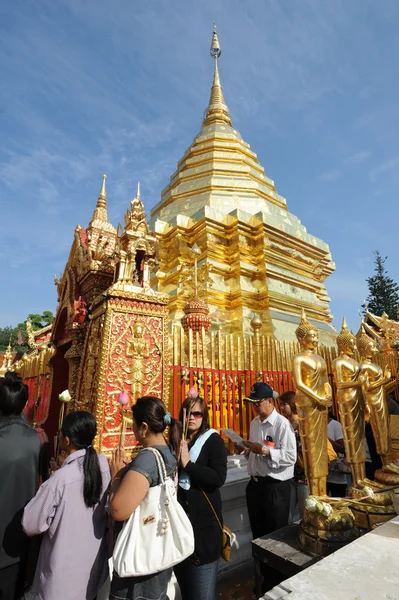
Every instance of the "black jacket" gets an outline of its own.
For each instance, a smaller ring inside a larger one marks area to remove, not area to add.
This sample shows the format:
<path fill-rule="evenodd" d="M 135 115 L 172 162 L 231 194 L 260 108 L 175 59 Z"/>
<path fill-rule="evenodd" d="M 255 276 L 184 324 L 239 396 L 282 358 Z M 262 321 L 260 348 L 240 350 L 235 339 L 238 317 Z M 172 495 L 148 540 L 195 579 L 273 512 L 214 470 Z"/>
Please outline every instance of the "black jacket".
<path fill-rule="evenodd" d="M 17 563 L 27 550 L 28 539 L 22 531 L 21 520 L 23 509 L 35 494 L 38 486 L 39 470 L 41 448 L 38 433 L 28 425 L 24 418 L 20 416 L 0 417 L 0 554 L 0 569 Z"/>
<path fill-rule="evenodd" d="M 179 501 L 185 509 L 193 526 L 195 541 L 195 551 L 192 558 L 198 565 L 213 562 L 220 557 L 222 546 L 222 533 L 214 514 L 201 489 L 206 493 L 214 508 L 222 525 L 222 503 L 219 488 L 225 483 L 227 471 L 227 457 L 225 445 L 219 434 L 213 433 L 204 444 L 196 462 L 189 462 L 186 466 L 186 472 L 190 475 L 191 487 L 187 491 L 179 487 L 178 496 Z"/>

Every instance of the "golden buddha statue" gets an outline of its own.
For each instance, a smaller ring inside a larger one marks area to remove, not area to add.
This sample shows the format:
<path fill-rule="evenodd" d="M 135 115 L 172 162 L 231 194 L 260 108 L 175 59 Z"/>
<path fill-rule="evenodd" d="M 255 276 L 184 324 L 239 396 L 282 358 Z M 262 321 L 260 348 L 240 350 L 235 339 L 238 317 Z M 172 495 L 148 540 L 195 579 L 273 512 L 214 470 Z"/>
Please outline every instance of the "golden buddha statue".
<path fill-rule="evenodd" d="M 377 450 L 382 462 L 382 470 L 376 471 L 375 478 L 382 483 L 392 484 L 399 483 L 399 467 L 392 463 L 391 439 L 389 414 L 386 397 L 387 392 L 392 391 L 397 384 L 396 380 L 391 381 L 391 374 L 388 367 L 383 371 L 380 365 L 371 361 L 379 351 L 375 341 L 366 334 L 362 324 L 357 336 L 357 345 L 362 361 L 360 365 L 360 376 L 363 376 L 364 381 L 362 388 L 366 412 L 366 419 L 369 419 L 372 428 Z"/>
<path fill-rule="evenodd" d="M 318 331 L 307 319 L 303 309 L 301 321 L 296 331 L 296 335 L 302 351 L 293 357 L 293 377 L 296 390 L 296 396 L 295 400 L 297 408 L 299 421 L 299 429 L 302 446 L 304 466 L 309 488 L 310 495 L 321 496 L 326 496 L 326 480 L 328 472 L 327 432 L 328 420 L 328 408 L 332 403 L 332 391 L 328 381 L 327 367 L 324 359 L 316 353 L 318 342 Z"/>
<path fill-rule="evenodd" d="M 343 431 L 346 457 L 351 466 L 353 486 L 358 487 L 363 487 L 365 478 L 366 445 L 364 419 L 364 404 L 362 392 L 362 386 L 365 381 L 365 375 L 360 376 L 361 366 L 353 357 L 356 349 L 356 338 L 349 330 L 344 317 L 341 331 L 337 338 L 339 357 L 333 361 L 332 368 L 337 390 L 337 401 L 340 420 Z"/>

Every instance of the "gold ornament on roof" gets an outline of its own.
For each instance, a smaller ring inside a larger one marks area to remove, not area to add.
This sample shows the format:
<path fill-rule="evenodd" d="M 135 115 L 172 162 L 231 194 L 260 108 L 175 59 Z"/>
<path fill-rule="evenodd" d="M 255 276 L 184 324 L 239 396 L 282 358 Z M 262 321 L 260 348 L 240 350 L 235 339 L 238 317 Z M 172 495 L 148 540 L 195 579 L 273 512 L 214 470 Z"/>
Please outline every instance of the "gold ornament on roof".
<path fill-rule="evenodd" d="M 337 336 L 336 340 L 339 353 L 344 352 L 351 340 L 356 340 L 354 334 L 348 329 L 347 322 L 344 316 L 342 323 L 341 333 Z"/>
<path fill-rule="evenodd" d="M 205 126 L 215 123 L 224 123 L 231 126 L 230 114 L 224 99 L 218 68 L 218 60 L 221 54 L 221 49 L 216 29 L 216 25 L 214 22 L 214 27 L 210 51 L 211 56 L 214 60 L 214 74 L 210 98 L 208 106 L 205 112 L 205 116 L 203 124 Z"/>
<path fill-rule="evenodd" d="M 308 320 L 304 309 L 302 307 L 301 316 L 301 320 L 299 325 L 295 332 L 298 340 L 300 343 L 310 330 L 315 330 L 315 328 Z"/>
<path fill-rule="evenodd" d="M 102 183 L 100 191 L 95 209 L 93 215 L 91 222 L 96 221 L 102 221 L 108 223 L 107 207 L 106 200 L 106 179 L 107 177 L 105 173 L 102 177 Z"/>

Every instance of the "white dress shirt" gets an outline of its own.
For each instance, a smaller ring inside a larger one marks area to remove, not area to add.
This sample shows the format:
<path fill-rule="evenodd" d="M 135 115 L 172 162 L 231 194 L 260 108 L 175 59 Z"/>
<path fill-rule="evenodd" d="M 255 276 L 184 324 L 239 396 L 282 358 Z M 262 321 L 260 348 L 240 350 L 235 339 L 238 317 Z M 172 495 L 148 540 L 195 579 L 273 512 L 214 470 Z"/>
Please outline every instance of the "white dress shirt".
<path fill-rule="evenodd" d="M 328 424 L 328 437 L 330 440 L 337 441 L 343 438 L 343 431 L 341 426 L 339 422 L 333 419 L 331 419 Z M 345 473 L 334 471 L 330 471 L 327 478 L 327 482 L 338 484 L 347 484 L 347 478 Z M 342 454 L 337 456 L 343 456 Z"/>
<path fill-rule="evenodd" d="M 269 477 L 282 481 L 293 478 L 294 472 L 294 467 L 297 456 L 297 451 L 295 435 L 292 427 L 288 420 L 275 410 L 262 422 L 258 416 L 251 423 L 249 441 L 259 443 L 263 446 L 267 436 L 270 436 L 275 444 L 274 448 L 268 447 L 270 451 L 270 456 L 266 456 L 250 453 L 248 459 L 248 472 L 250 476 Z"/>

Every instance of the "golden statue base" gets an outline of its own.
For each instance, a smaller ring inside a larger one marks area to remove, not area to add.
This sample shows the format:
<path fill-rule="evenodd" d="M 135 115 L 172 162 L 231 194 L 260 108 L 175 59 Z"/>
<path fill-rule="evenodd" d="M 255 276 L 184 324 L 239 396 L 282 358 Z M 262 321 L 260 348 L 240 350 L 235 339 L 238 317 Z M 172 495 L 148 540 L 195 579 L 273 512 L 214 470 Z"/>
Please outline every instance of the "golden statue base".
<path fill-rule="evenodd" d="M 397 473 L 390 472 L 382 469 L 377 469 L 374 474 L 374 479 L 381 484 L 385 486 L 383 487 L 395 486 L 399 485 L 399 472 Z"/>
<path fill-rule="evenodd" d="M 363 532 L 356 527 L 354 517 L 350 509 L 346 507 L 342 508 L 333 508 L 333 513 L 328 517 L 324 517 L 318 513 L 310 512 L 305 506 L 304 517 L 299 526 L 298 535 L 298 542 L 300 546 L 306 553 L 316 557 L 325 557 L 361 536 Z"/>
<path fill-rule="evenodd" d="M 351 504 L 351 510 L 355 518 L 356 526 L 366 531 L 370 531 L 378 525 L 387 522 L 398 515 L 393 505 L 393 494 L 388 492 L 378 493 L 378 487 L 372 487 L 374 493 L 371 497 L 364 498 L 364 491 L 355 488 L 351 488 L 351 496 L 354 500 L 362 496 L 362 501 L 357 501 L 356 504 Z"/>

